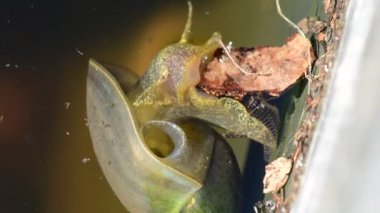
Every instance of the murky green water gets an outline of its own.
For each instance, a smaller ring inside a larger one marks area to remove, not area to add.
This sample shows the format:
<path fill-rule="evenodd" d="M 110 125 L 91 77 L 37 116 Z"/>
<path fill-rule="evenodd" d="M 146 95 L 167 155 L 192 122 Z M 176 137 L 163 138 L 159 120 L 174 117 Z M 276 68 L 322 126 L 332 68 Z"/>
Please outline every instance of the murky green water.
<path fill-rule="evenodd" d="M 93 58 L 127 67 L 141 74 L 147 67 L 149 62 L 160 49 L 178 40 L 185 23 L 187 11 L 186 1 L 108 1 L 90 0 L 64 1 L 4 0 L 0 7 L 0 212 L 125 212 L 124 208 L 110 189 L 97 163 L 92 147 L 85 119 L 85 85 L 88 59 Z M 195 43 L 203 43 L 215 31 L 221 32 L 225 42 L 232 41 L 235 46 L 280 45 L 292 31 L 275 12 L 274 0 L 239 0 L 235 1 L 221 0 L 209 0 L 205 1 L 193 1 L 194 9 L 193 30 Z M 284 12 L 293 20 L 297 21 L 308 14 L 310 1 L 298 0 L 281 0 Z M 247 143 L 243 143 L 235 148 L 239 156 L 240 164 L 244 164 Z"/>

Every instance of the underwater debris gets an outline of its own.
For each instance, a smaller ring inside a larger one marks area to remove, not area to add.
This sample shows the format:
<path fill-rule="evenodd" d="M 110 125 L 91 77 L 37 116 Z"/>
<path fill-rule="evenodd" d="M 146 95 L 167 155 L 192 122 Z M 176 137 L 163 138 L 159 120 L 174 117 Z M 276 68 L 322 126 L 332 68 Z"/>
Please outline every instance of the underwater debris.
<path fill-rule="evenodd" d="M 306 38 L 296 32 L 288 38 L 286 44 L 280 47 L 269 47 L 235 48 L 226 54 L 221 48 L 215 51 L 214 58 L 201 73 L 201 81 L 198 87 L 208 94 L 216 96 L 228 96 L 237 99 L 241 99 L 247 92 L 254 92 L 267 93 L 272 96 L 278 96 L 299 80 L 308 70 L 310 65 L 315 59 L 310 41 Z M 233 57 L 235 61 L 226 56 L 228 54 Z M 241 68 L 248 72 L 241 72 Z M 235 66 L 237 62 L 239 66 Z"/>

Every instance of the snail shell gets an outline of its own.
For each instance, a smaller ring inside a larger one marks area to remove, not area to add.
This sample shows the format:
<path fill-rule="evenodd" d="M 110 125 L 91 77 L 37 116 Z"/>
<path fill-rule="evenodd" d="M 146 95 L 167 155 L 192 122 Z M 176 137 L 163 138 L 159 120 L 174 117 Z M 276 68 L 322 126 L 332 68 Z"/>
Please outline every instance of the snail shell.
<path fill-rule="evenodd" d="M 125 92 L 132 87 L 138 78 L 127 72 L 121 74 L 120 70 L 112 69 L 113 74 L 94 60 L 90 60 L 87 84 L 87 112 L 89 127 L 94 149 L 99 163 L 108 182 L 123 205 L 131 212 L 203 212 L 238 211 L 240 203 L 240 188 L 241 176 L 234 156 L 230 148 L 223 138 L 202 121 L 195 119 L 150 120 L 142 123 L 136 121 L 135 110 Z M 168 151 L 160 150 L 160 145 L 171 144 L 172 148 Z M 155 150 L 148 145 L 150 141 L 157 141 Z M 118 82 L 115 77 L 119 79 L 122 75 L 127 81 Z"/>

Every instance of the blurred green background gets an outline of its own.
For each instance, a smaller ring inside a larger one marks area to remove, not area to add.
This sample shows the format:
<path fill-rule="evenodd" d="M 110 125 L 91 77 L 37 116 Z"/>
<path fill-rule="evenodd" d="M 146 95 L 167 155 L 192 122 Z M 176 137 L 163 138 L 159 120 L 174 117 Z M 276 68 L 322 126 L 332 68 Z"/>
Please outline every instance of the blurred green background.
<path fill-rule="evenodd" d="M 88 59 L 92 58 L 130 68 L 140 74 L 148 67 L 150 61 L 159 50 L 171 43 L 177 42 L 182 32 L 187 16 L 187 1 L 164 0 L 122 1 L 78 0 L 55 1 L 39 0 L 2 0 L 0 7 L 0 212 L 63 212 L 125 212 L 124 208 L 110 189 L 98 165 L 93 152 L 88 130 L 86 126 L 85 99 L 86 76 Z M 221 32 L 225 42 L 232 41 L 235 46 L 280 45 L 294 31 L 277 15 L 274 0 L 201 0 L 193 2 L 194 11 L 193 22 L 194 43 L 203 44 L 215 30 Z M 285 15 L 296 22 L 308 15 L 312 0 L 281 0 Z M 249 143 L 235 143 L 234 147 L 243 171 Z M 247 203 L 248 209 L 252 210 L 252 203 Z"/>

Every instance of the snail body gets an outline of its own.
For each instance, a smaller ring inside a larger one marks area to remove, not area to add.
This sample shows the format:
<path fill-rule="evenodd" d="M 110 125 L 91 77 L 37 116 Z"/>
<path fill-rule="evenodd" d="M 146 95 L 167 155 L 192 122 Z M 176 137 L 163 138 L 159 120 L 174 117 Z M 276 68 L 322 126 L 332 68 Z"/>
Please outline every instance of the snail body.
<path fill-rule="evenodd" d="M 273 149 L 277 144 L 277 133 L 271 128 L 261 119 L 252 115 L 242 103 L 232 98 L 226 97 L 219 98 L 199 91 L 196 86 L 200 81 L 200 71 L 212 58 L 214 53 L 221 45 L 222 36 L 216 31 L 204 45 L 200 46 L 193 45 L 188 42 L 190 38 L 192 9 L 191 4 L 189 4 L 189 15 L 185 29 L 179 42 L 168 46 L 161 51 L 157 55 L 152 61 L 148 69 L 142 77 L 131 90 L 126 93 L 134 107 L 138 108 L 138 114 L 139 122 L 143 123 L 153 118 L 158 118 L 162 119 L 184 117 L 192 117 L 209 122 L 227 131 L 227 132 L 245 136 Z M 270 112 L 268 117 L 274 118 L 278 116 L 276 109 L 269 106 L 265 108 Z"/>

